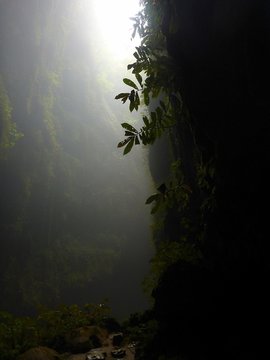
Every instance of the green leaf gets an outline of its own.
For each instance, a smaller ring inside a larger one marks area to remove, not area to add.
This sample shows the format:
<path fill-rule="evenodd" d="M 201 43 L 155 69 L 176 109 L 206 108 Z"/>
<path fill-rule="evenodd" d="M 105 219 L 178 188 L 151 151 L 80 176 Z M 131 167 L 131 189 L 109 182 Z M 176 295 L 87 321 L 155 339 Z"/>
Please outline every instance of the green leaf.
<path fill-rule="evenodd" d="M 125 84 L 131 87 L 137 89 L 135 90 L 139 90 L 136 84 L 131 80 L 127 78 L 124 78 L 123 81 Z"/>
<path fill-rule="evenodd" d="M 115 99 L 120 99 L 126 97 L 130 96 L 129 95 L 129 93 L 122 93 L 118 94 L 116 97 L 115 95 Z"/>
<path fill-rule="evenodd" d="M 134 28 L 132 34 L 132 38 L 134 38 L 138 29 L 138 25 L 134 25 Z"/>
<path fill-rule="evenodd" d="M 134 137 L 130 138 L 132 137 L 130 137 L 127 145 L 124 150 L 123 155 L 124 155 L 128 154 L 131 150 L 134 144 Z"/>
<path fill-rule="evenodd" d="M 124 97 L 126 98 L 122 98 L 121 100 L 123 104 L 127 101 L 128 97 Z"/>
<path fill-rule="evenodd" d="M 135 101 L 138 106 L 140 105 L 140 98 L 137 91 L 136 94 Z"/>
<path fill-rule="evenodd" d="M 142 76 L 138 73 L 135 74 L 135 75 L 138 82 L 139 82 L 140 86 L 142 86 Z"/>
<path fill-rule="evenodd" d="M 139 135 L 141 140 L 143 144 L 143 145 L 147 145 L 149 143 L 146 131 L 141 131 L 143 132 Z"/>
<path fill-rule="evenodd" d="M 130 140 L 130 138 L 128 138 L 118 143 L 117 147 L 119 148 L 125 146 Z"/>
<path fill-rule="evenodd" d="M 162 183 L 157 189 L 160 193 L 165 194 L 167 190 L 167 188 L 165 183 Z"/>
<path fill-rule="evenodd" d="M 137 74 L 135 73 L 140 73 L 144 68 L 143 64 L 139 63 L 140 64 L 134 64 L 133 68 L 134 68 L 132 72 L 132 73 Z"/>
<path fill-rule="evenodd" d="M 121 126 L 125 129 L 132 132 L 137 133 L 139 132 L 131 125 L 127 123 L 122 123 Z"/>
<path fill-rule="evenodd" d="M 128 71 L 129 70 L 135 66 L 137 64 L 135 63 L 131 64 L 130 63 L 127 67 Z"/>
<path fill-rule="evenodd" d="M 143 116 L 143 121 L 146 127 L 149 127 L 149 120 L 147 116 Z"/>
<path fill-rule="evenodd" d="M 129 96 L 129 99 L 132 103 L 134 100 L 135 96 L 135 92 L 136 91 L 132 90 Z"/>
<path fill-rule="evenodd" d="M 140 58 L 137 52 L 134 52 L 133 55 L 137 60 L 140 60 Z"/>
<path fill-rule="evenodd" d="M 149 204 L 153 202 L 154 201 L 158 201 L 160 199 L 161 195 L 157 193 L 154 194 L 147 198 L 146 202 L 145 203 L 145 204 Z"/>
<path fill-rule="evenodd" d="M 126 131 L 125 132 L 125 136 L 135 136 L 134 132 Z"/>
<path fill-rule="evenodd" d="M 130 101 L 129 109 L 131 113 L 133 111 L 136 105 L 137 104 L 133 101 Z"/>

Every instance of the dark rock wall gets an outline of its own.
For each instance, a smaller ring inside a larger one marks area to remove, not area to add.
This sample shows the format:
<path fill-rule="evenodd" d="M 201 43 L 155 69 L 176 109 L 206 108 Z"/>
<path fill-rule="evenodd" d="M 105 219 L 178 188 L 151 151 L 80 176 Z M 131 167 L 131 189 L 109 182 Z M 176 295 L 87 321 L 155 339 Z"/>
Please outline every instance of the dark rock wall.
<path fill-rule="evenodd" d="M 269 2 L 261 0 L 170 0 L 164 18 L 163 31 L 167 38 L 168 51 L 180 67 L 179 75 L 181 90 L 190 112 L 198 143 L 206 159 L 215 158 L 217 173 L 217 208 L 208 220 L 206 238 L 203 248 L 205 264 L 198 266 L 187 264 L 176 264 L 166 272 L 154 294 L 156 316 L 160 323 L 160 331 L 156 341 L 157 348 L 168 355 L 184 353 L 188 359 L 225 359 L 256 358 L 266 344 L 265 332 L 262 325 L 267 321 L 269 307 L 267 293 L 269 278 L 269 228 L 268 221 L 270 153 L 269 148 L 269 121 L 270 7 Z M 173 20 L 174 32 L 168 29 Z"/>

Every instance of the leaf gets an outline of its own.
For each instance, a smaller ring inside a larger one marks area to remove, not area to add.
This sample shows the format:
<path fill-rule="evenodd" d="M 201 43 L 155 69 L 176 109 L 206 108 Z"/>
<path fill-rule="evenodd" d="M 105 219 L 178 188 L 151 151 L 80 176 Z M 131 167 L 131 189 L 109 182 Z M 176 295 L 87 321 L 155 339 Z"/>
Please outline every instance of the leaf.
<path fill-rule="evenodd" d="M 147 135 L 145 131 L 144 131 L 139 135 L 141 140 L 143 144 L 143 145 L 147 145 L 148 143 L 148 139 Z"/>
<path fill-rule="evenodd" d="M 140 58 L 137 52 L 134 52 L 133 55 L 136 59 L 136 60 L 140 60 Z"/>
<path fill-rule="evenodd" d="M 140 86 L 142 86 L 142 76 L 138 73 L 135 74 L 135 75 L 138 82 L 139 82 Z"/>
<path fill-rule="evenodd" d="M 160 194 L 156 193 L 147 198 L 147 199 L 145 203 L 146 204 L 150 204 L 154 201 L 158 201 L 160 198 Z"/>
<path fill-rule="evenodd" d="M 132 103 L 134 100 L 135 96 L 135 92 L 133 89 L 129 95 L 129 99 Z"/>
<path fill-rule="evenodd" d="M 123 104 L 127 101 L 128 97 L 129 96 L 126 97 L 121 99 L 121 100 Z"/>
<path fill-rule="evenodd" d="M 125 129 L 132 132 L 137 133 L 139 132 L 131 125 L 127 123 L 121 123 L 121 126 Z"/>
<path fill-rule="evenodd" d="M 136 92 L 136 94 L 135 101 L 137 106 L 141 105 L 140 104 L 140 98 L 138 94 L 138 92 Z"/>
<path fill-rule="evenodd" d="M 134 67 L 136 63 L 131 64 L 127 65 L 127 69 L 129 70 Z"/>
<path fill-rule="evenodd" d="M 149 120 L 147 116 L 143 116 L 143 121 L 146 127 L 149 127 Z"/>
<path fill-rule="evenodd" d="M 118 94 L 116 97 L 115 95 L 115 99 L 120 99 L 126 97 L 130 96 L 129 95 L 129 93 L 122 93 Z"/>
<path fill-rule="evenodd" d="M 130 140 L 129 139 L 131 138 L 128 138 L 118 143 L 117 147 L 119 148 L 125 146 Z"/>
<path fill-rule="evenodd" d="M 126 131 L 125 132 L 125 136 L 135 136 L 134 132 Z"/>
<path fill-rule="evenodd" d="M 134 38 L 138 29 L 138 25 L 136 25 L 138 24 L 134 25 L 134 29 L 132 33 L 132 38 Z"/>
<path fill-rule="evenodd" d="M 163 183 L 157 188 L 158 191 L 164 195 L 166 193 L 167 189 L 166 185 Z"/>
<path fill-rule="evenodd" d="M 135 73 L 140 73 L 143 69 L 143 67 L 144 69 L 143 64 L 140 63 L 138 64 L 135 63 L 133 67 L 134 68 L 132 72 L 132 73 L 137 74 Z"/>
<path fill-rule="evenodd" d="M 133 111 L 136 105 L 137 104 L 133 101 L 130 101 L 129 109 L 131 113 Z"/>
<path fill-rule="evenodd" d="M 123 155 L 124 155 L 128 154 L 131 150 L 134 144 L 134 137 L 130 138 L 132 137 L 130 137 L 127 145 L 124 150 Z"/>
<path fill-rule="evenodd" d="M 137 89 L 135 90 L 139 90 L 136 84 L 131 80 L 127 78 L 124 78 L 123 81 L 125 84 L 131 87 Z"/>

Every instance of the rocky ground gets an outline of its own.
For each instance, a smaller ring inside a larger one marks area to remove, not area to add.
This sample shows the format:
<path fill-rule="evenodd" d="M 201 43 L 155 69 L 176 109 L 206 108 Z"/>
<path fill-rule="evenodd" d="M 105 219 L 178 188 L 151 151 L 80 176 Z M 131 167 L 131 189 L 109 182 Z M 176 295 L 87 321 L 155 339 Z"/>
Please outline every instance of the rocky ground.
<path fill-rule="evenodd" d="M 55 350 L 42 346 L 30 349 L 23 354 L 18 357 L 17 360 L 87 360 L 87 354 L 104 354 L 106 360 L 118 359 L 131 360 L 135 360 L 135 345 L 126 343 L 122 334 L 107 334 L 107 336 L 104 336 L 105 332 L 102 332 L 103 336 L 99 338 L 102 345 L 99 348 L 85 349 L 78 353 L 78 351 L 74 351 L 74 353 L 70 353 L 58 354 Z M 75 346 L 82 346 L 81 340 L 86 340 L 85 335 L 91 333 L 94 327 L 86 327 L 75 330 L 81 335 L 77 339 L 76 336 L 72 339 L 74 348 L 75 350 Z M 111 352 L 118 349 L 122 349 L 126 352 L 124 356 L 113 357 Z"/>
<path fill-rule="evenodd" d="M 111 360 L 116 359 L 118 358 L 114 358 L 111 354 L 112 351 L 120 348 L 125 350 L 126 354 L 123 358 L 125 360 L 134 360 L 135 358 L 135 347 L 131 344 L 127 344 L 120 347 L 118 346 L 114 346 L 113 343 L 113 334 L 109 336 L 108 340 L 104 343 L 102 347 L 94 349 L 88 352 L 89 353 L 97 352 L 102 354 L 106 353 L 106 360 Z M 85 360 L 86 358 L 87 353 L 86 353 L 81 353 L 83 354 L 75 354 L 69 355 L 64 359 L 69 360 Z"/>

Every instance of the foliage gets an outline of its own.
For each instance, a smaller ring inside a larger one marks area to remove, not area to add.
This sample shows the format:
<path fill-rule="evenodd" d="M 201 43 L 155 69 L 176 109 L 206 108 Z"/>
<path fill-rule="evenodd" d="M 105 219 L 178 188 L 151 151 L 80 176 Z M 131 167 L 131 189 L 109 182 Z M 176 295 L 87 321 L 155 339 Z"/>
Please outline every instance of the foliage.
<path fill-rule="evenodd" d="M 159 280 L 166 270 L 172 265 L 180 260 L 185 261 L 191 263 L 196 263 L 201 259 L 202 255 L 197 247 L 186 240 L 182 239 L 181 241 L 164 241 L 160 243 L 157 247 L 156 253 L 151 262 L 151 270 L 149 275 L 145 278 L 143 283 L 144 289 L 147 293 L 151 293 L 152 290 L 157 287 Z"/>
<path fill-rule="evenodd" d="M 166 53 L 165 44 L 165 39 L 159 28 L 161 18 L 157 16 L 150 19 L 149 13 L 147 6 L 133 18 L 134 24 L 133 38 L 138 31 L 141 38 L 141 45 L 137 47 L 134 53 L 135 62 L 127 66 L 127 70 L 132 70 L 132 73 L 135 77 L 134 81 L 127 78 L 122 79 L 125 84 L 133 89 L 129 92 L 124 92 L 117 95 L 114 99 L 121 100 L 124 105 L 129 99 L 129 109 L 131 112 L 135 110 L 138 111 L 140 105 L 150 106 L 156 98 L 156 104 L 149 113 L 142 117 L 144 125 L 138 130 L 126 122 L 121 124 L 125 131 L 126 138 L 118 144 L 119 148 L 125 146 L 124 155 L 130 152 L 133 146 L 141 143 L 144 145 L 152 144 L 166 131 L 173 128 L 178 120 L 175 118 L 181 116 L 183 106 L 181 97 L 177 87 L 177 72 L 174 63 Z"/>
<path fill-rule="evenodd" d="M 69 333 L 70 331 L 83 326 L 92 325 L 100 325 L 105 317 L 106 318 L 110 312 L 110 309 L 106 303 L 102 304 L 94 304 L 90 303 L 84 305 L 82 308 L 75 304 L 71 305 L 60 305 L 55 310 L 44 307 L 39 307 L 39 314 L 37 318 L 37 325 L 39 333 L 40 342 L 45 345 L 50 346 L 57 349 L 63 345 L 65 335 Z"/>
<path fill-rule="evenodd" d="M 145 349 L 150 346 L 156 334 L 158 327 L 158 323 L 154 318 L 153 314 L 151 310 L 147 310 L 142 313 L 135 313 L 131 314 L 129 318 L 123 325 L 125 333 L 127 336 L 130 343 L 134 343 L 136 348 L 136 359 L 141 360 L 148 358 L 147 354 L 145 353 Z"/>
<path fill-rule="evenodd" d="M 67 333 L 79 327 L 90 325 L 102 325 L 110 312 L 110 309 L 106 303 L 100 304 L 89 303 L 80 308 L 78 305 L 61 305 L 54 309 L 50 309 L 44 306 L 39 306 L 39 313 L 37 317 L 17 317 L 7 312 L 0 311 L 0 360 L 13 360 L 20 354 L 35 346 L 42 345 L 50 346 L 56 350 L 64 348 L 64 338 Z"/>
<path fill-rule="evenodd" d="M 165 182 L 157 185 L 156 192 L 146 199 L 146 205 L 152 205 L 151 213 L 155 215 L 153 230 L 154 240 L 157 250 L 155 255 L 151 262 L 151 274 L 145 279 L 144 286 L 149 293 L 158 285 L 159 278 L 169 266 L 180 260 L 191 262 L 201 261 L 203 255 L 201 249 L 205 233 L 205 225 L 207 216 L 215 207 L 215 161 L 206 162 L 202 160 L 202 154 L 197 143 L 191 116 L 182 99 L 181 92 L 180 72 L 177 66 L 167 53 L 165 37 L 162 30 L 164 18 L 166 14 L 166 2 L 145 0 L 141 2 L 144 7 L 132 20 L 134 21 L 134 36 L 138 33 L 141 38 L 141 43 L 133 54 L 135 61 L 126 67 L 131 72 L 135 79 L 124 78 L 123 81 L 132 91 L 119 93 L 115 98 L 124 104 L 128 101 L 130 113 L 143 107 L 144 111 L 142 118 L 143 125 L 139 130 L 127 122 L 120 124 L 125 131 L 125 139 L 118 143 L 119 148 L 124 148 L 123 155 L 129 154 L 135 144 L 152 145 L 160 137 L 166 133 L 169 137 L 172 155 L 171 164 L 170 178 Z M 172 16 L 168 29 L 172 33 L 177 29 Z M 185 144 L 189 138 L 189 146 Z"/>
<path fill-rule="evenodd" d="M 34 319 L 28 317 L 22 318 L 18 318 L 9 313 L 1 311 L 0 314 L 0 360 L 10 360 L 14 359 L 21 353 L 38 344 L 38 334 L 35 321 Z"/>
<path fill-rule="evenodd" d="M 4 156 L 7 150 L 13 147 L 20 138 L 23 137 L 23 134 L 17 130 L 17 126 L 15 122 L 12 121 L 12 109 L 9 98 L 7 94 L 1 74 L 0 75 L 0 158 Z"/>

